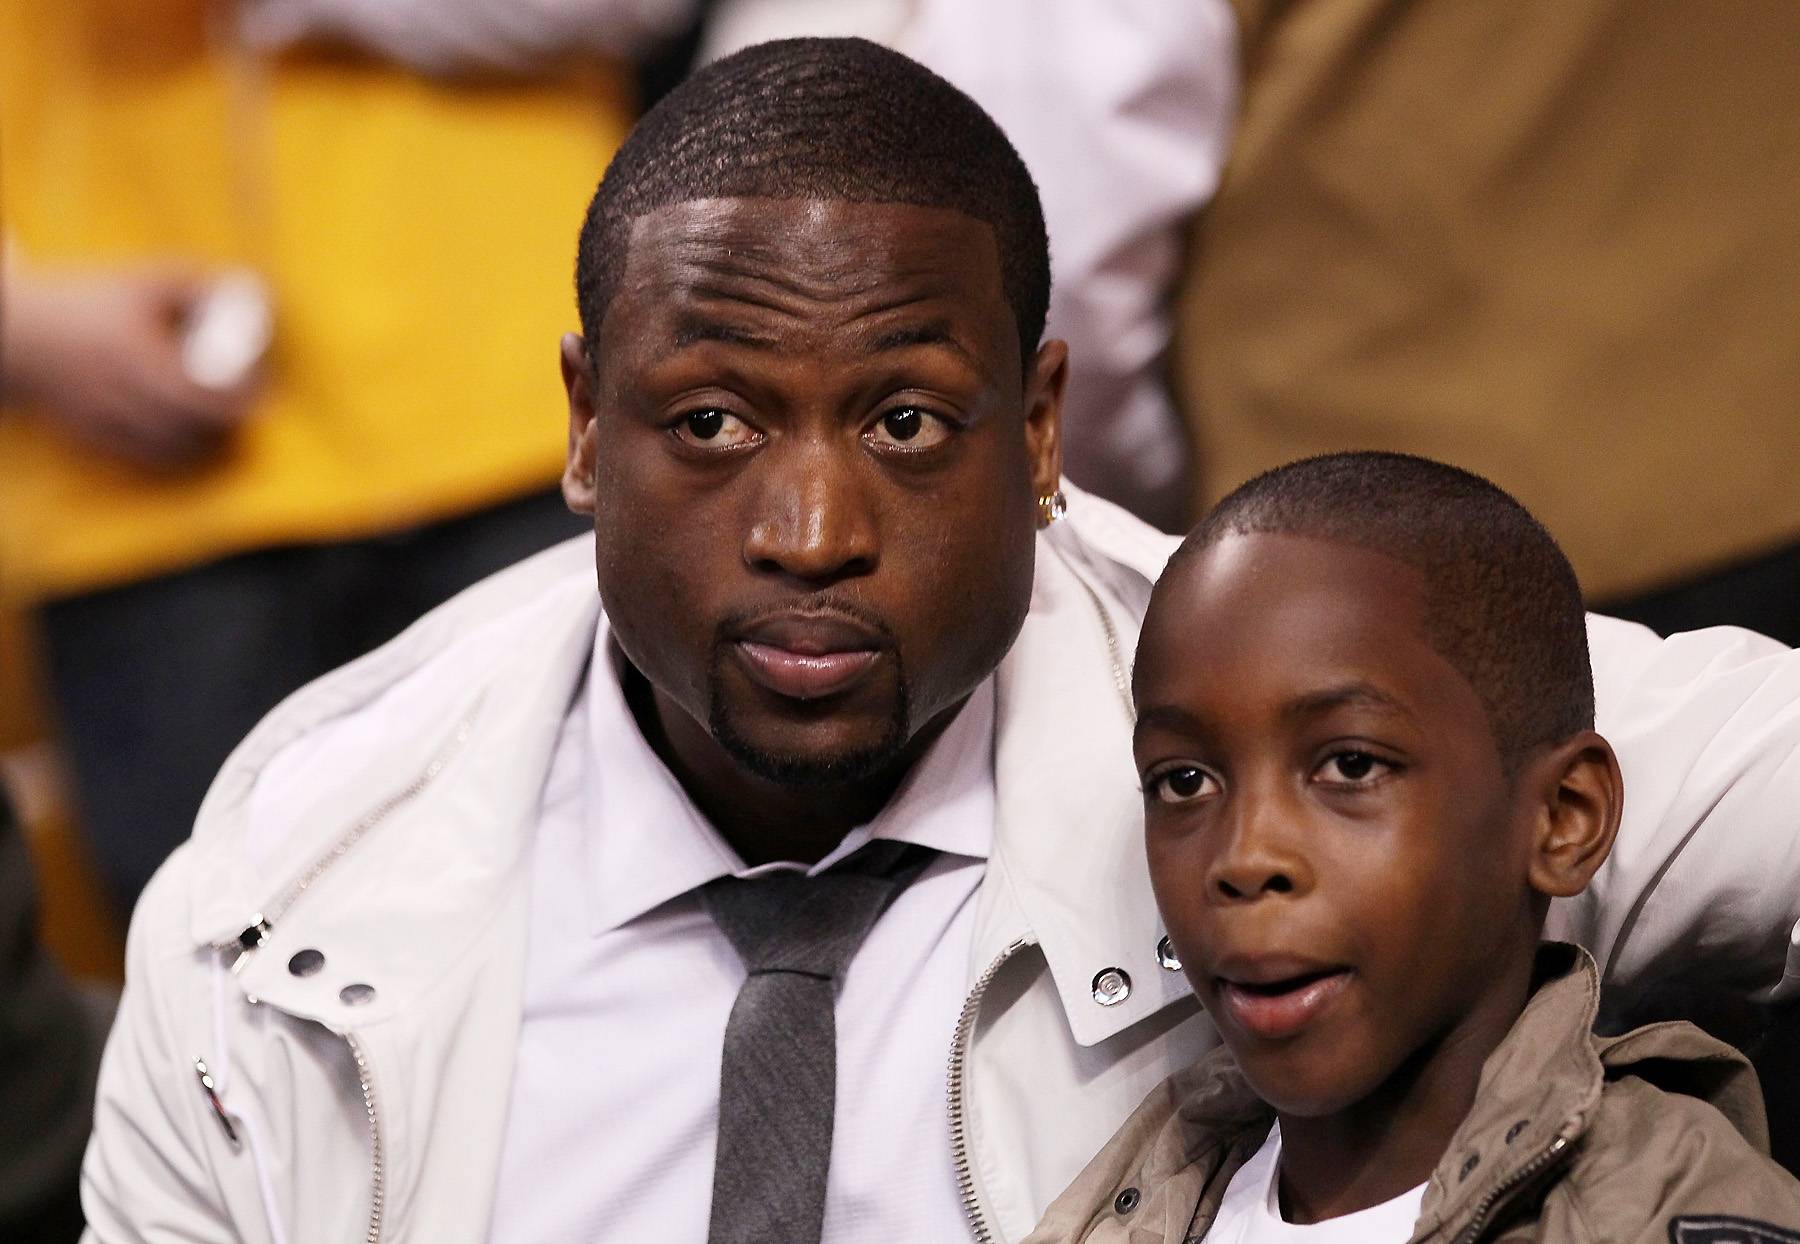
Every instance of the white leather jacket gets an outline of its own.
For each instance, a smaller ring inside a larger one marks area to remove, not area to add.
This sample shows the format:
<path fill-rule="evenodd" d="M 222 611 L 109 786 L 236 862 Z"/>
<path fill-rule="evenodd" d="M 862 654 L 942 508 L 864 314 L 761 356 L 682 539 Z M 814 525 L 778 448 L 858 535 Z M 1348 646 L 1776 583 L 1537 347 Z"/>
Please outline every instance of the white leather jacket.
<path fill-rule="evenodd" d="M 574 540 L 478 584 L 382 649 L 299 692 L 262 723 L 229 759 L 202 808 L 193 837 L 155 877 L 132 921 L 123 1007 L 106 1053 L 83 1187 L 92 1241 L 453 1243 L 486 1239 L 520 1016 L 532 828 L 550 751 L 593 644 L 598 611 L 589 540 Z M 946 1062 L 946 1133 L 977 1240 L 1017 1241 L 1154 1085 L 1213 1041 L 1167 953 L 1139 845 L 1141 806 L 1130 755 L 1127 671 L 1150 585 L 1174 544 L 1108 504 L 1071 491 L 1069 516 L 1042 537 L 1030 614 L 998 677 L 995 843 L 980 894 L 966 1005 Z M 1630 986 L 1684 972 L 1765 999 L 1793 985 L 1788 942 L 1800 903 L 1800 656 L 1744 631 L 1716 630 L 1662 642 L 1641 627 L 1595 618 L 1591 626 L 1602 730 L 1616 743 L 1630 791 L 1617 849 L 1587 896 L 1553 912 L 1551 933 L 1592 947 L 1610 983 Z"/>

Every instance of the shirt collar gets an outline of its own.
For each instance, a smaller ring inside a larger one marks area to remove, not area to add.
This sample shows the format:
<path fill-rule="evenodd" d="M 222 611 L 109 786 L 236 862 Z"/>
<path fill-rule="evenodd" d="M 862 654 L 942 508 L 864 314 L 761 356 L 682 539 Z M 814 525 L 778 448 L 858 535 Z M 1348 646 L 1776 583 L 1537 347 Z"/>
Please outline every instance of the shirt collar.
<path fill-rule="evenodd" d="M 870 822 L 851 830 L 834 850 L 810 868 L 794 862 L 773 862 L 750 869 L 703 815 L 643 737 L 627 703 L 622 683 L 623 659 L 611 641 L 605 617 L 601 617 L 585 692 L 585 708 L 578 702 L 572 712 L 584 715 L 586 772 L 585 823 L 589 932 L 598 937 L 721 876 L 755 876 L 778 870 L 822 872 L 874 838 L 891 838 L 930 847 L 943 853 L 985 860 L 992 846 L 995 805 L 993 754 L 995 695 L 992 676 L 984 682 L 914 768 L 886 807 Z"/>

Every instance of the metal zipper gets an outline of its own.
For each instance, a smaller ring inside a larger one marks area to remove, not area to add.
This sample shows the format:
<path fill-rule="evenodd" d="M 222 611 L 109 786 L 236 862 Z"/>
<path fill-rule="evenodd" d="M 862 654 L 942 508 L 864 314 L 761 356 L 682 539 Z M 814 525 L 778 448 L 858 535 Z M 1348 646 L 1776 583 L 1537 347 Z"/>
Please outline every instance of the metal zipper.
<path fill-rule="evenodd" d="M 1012 942 L 989 964 L 976 981 L 963 1006 L 955 1030 L 947 1077 L 947 1087 L 952 1154 L 961 1198 L 976 1244 L 992 1244 L 996 1237 L 989 1227 L 974 1184 L 965 1119 L 965 1058 L 982 997 L 997 973 L 1012 956 L 1030 944 L 1025 938 Z"/>
<path fill-rule="evenodd" d="M 1579 1113 L 1564 1122 L 1548 1146 L 1510 1176 L 1488 1192 L 1477 1205 L 1473 1217 L 1454 1239 L 1453 1244 L 1473 1244 L 1502 1200 L 1516 1194 L 1551 1171 L 1555 1164 L 1570 1154 L 1574 1140 L 1581 1134 L 1583 1119 Z"/>
<path fill-rule="evenodd" d="M 235 953 L 230 970 L 239 973 L 252 954 L 272 934 L 274 921 L 284 916 L 301 895 L 345 855 L 371 830 L 396 810 L 421 794 L 442 771 L 469 737 L 474 717 L 472 713 L 460 722 L 454 735 L 430 762 L 428 766 L 405 787 L 389 795 L 367 813 L 287 887 L 263 911 L 256 914 L 245 928 L 230 940 L 214 944 L 221 953 Z"/>
<path fill-rule="evenodd" d="M 365 1244 L 378 1244 L 381 1237 L 385 1196 L 384 1148 L 371 1069 L 363 1046 L 355 1035 L 346 1032 L 342 1037 L 348 1045 L 356 1065 L 359 1084 L 370 1133 L 372 1162 L 371 1206 Z"/>

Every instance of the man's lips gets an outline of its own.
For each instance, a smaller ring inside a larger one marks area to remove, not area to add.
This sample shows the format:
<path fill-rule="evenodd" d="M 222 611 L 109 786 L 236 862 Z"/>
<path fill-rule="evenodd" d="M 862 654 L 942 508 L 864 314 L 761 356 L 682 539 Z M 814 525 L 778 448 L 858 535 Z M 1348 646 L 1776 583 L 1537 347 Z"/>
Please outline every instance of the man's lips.
<path fill-rule="evenodd" d="M 1225 1012 L 1248 1034 L 1266 1040 L 1277 1040 L 1295 1035 L 1322 1013 L 1348 984 L 1353 973 L 1348 968 L 1286 958 L 1269 957 L 1222 962 L 1215 978 L 1217 993 Z"/>
<path fill-rule="evenodd" d="M 732 646 L 751 679 L 776 694 L 800 700 L 819 699 L 846 691 L 866 677 L 881 657 L 886 642 L 878 631 L 838 615 L 791 614 L 762 619 L 734 636 Z"/>

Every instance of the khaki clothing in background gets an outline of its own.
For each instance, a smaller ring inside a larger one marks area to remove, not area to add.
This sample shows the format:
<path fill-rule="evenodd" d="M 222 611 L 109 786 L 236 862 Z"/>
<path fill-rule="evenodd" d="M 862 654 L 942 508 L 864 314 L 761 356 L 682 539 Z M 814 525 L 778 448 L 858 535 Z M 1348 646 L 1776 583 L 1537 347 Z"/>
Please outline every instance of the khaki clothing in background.
<path fill-rule="evenodd" d="M 1241 28 L 1242 110 L 1220 190 L 1199 223 L 1184 295 L 1174 375 L 1196 439 L 1204 504 L 1253 474 L 1306 454 L 1352 448 L 1400 449 L 1446 460 L 1489 476 L 1533 510 L 1568 551 L 1591 598 L 1639 592 L 1800 541 L 1800 34 L 1800 6 L 1789 0 L 1721 0 L 1706 4 L 1594 2 L 1424 3 L 1414 0 L 1234 0 Z"/>
<path fill-rule="evenodd" d="M 1539 971 L 1547 976 L 1504 1041 L 1484 1063 L 1477 1098 L 1428 1183 L 1413 1241 L 1672 1242 L 1786 1240 L 1800 1227 L 1800 1184 L 1767 1157 L 1767 1128 L 1755 1074 L 1743 1056 L 1684 1022 L 1656 1024 L 1610 1039 L 1591 1035 L 1599 998 L 1599 972 L 1585 950 L 1553 942 L 1540 952 Z M 1204 1235 L 1233 1175 L 1261 1146 L 1274 1120 L 1222 1047 L 1160 1086 L 1050 1210 L 1026 1244 L 1175 1244 Z M 1733 1218 L 1741 1231 L 1724 1237 L 1705 1233 Z"/>

